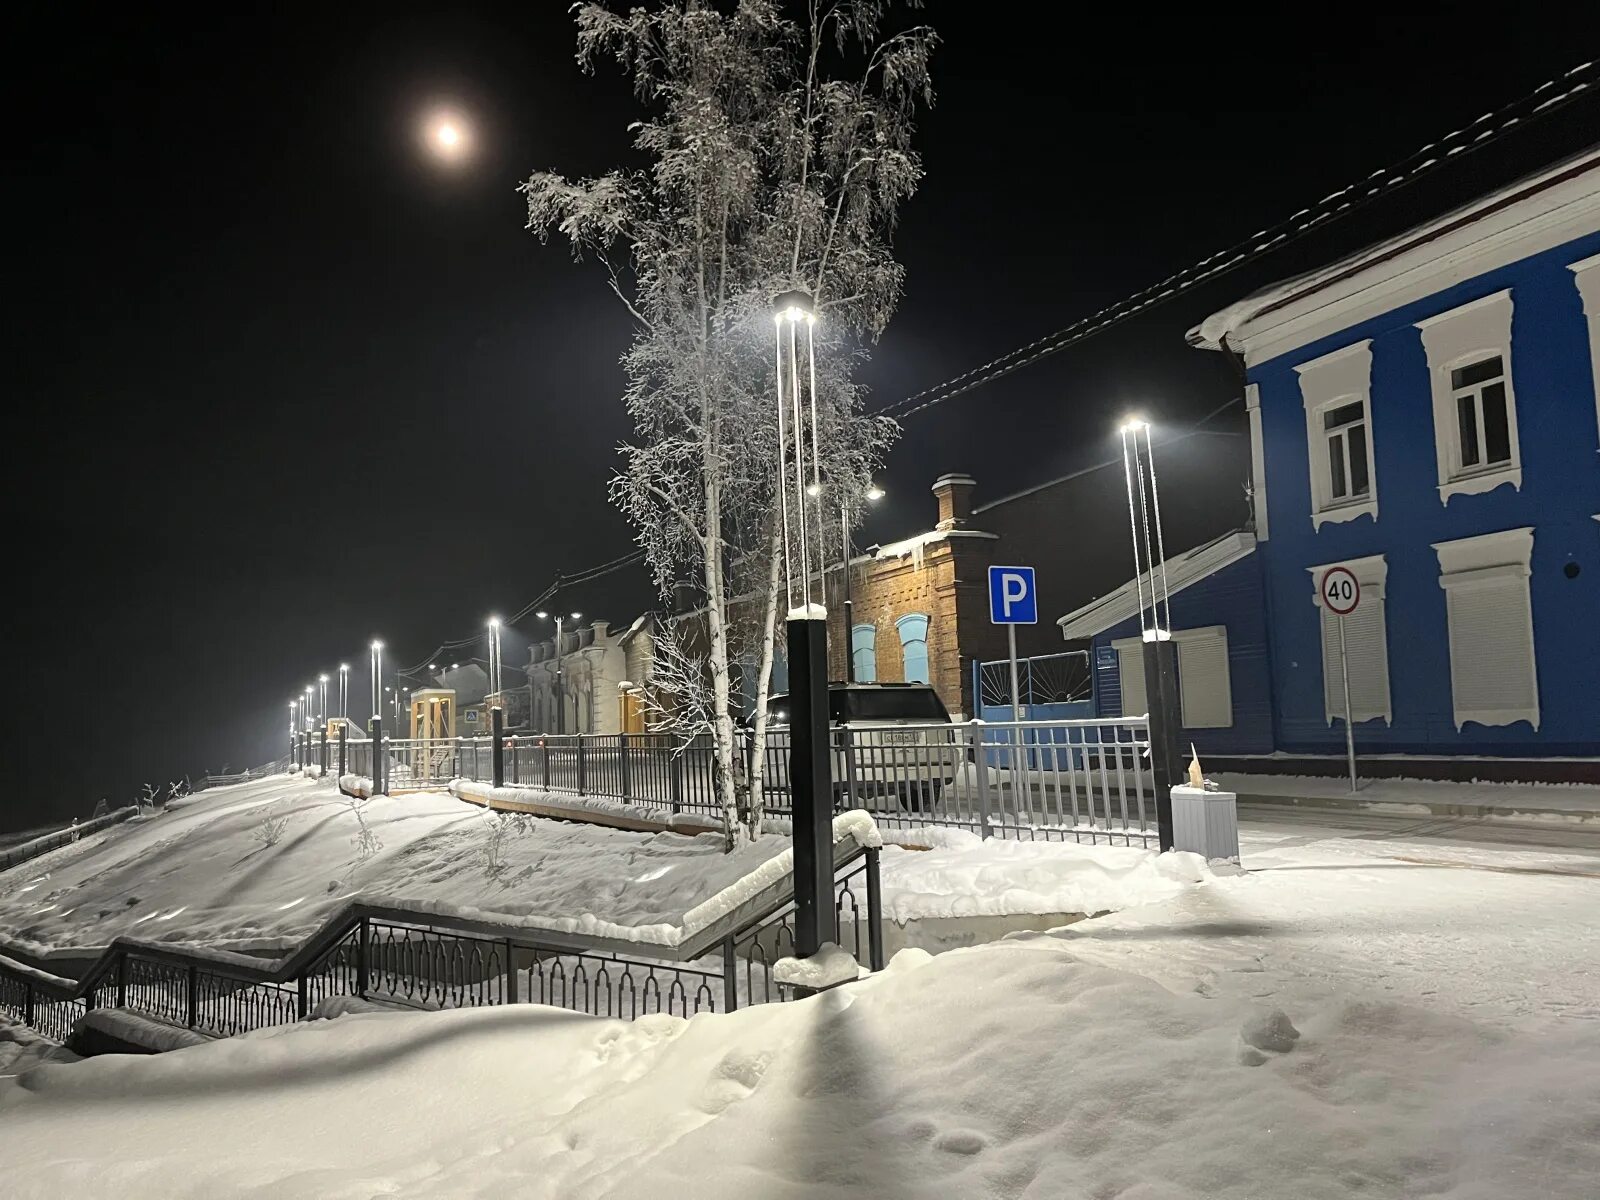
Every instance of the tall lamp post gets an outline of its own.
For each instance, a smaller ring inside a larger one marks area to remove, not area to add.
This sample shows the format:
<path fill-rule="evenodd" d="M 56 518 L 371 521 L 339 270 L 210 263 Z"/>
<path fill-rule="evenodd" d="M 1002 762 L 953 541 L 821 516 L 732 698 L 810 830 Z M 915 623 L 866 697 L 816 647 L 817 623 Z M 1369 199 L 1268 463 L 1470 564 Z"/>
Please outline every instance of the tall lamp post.
<path fill-rule="evenodd" d="M 492 707 L 503 707 L 501 692 L 501 623 L 498 617 L 491 617 L 488 622 L 489 678 L 490 682 L 491 702 Z"/>
<path fill-rule="evenodd" d="M 1160 850 L 1172 850 L 1174 843 L 1171 790 L 1179 781 L 1181 723 L 1177 685 L 1176 648 L 1172 638 L 1170 603 L 1150 423 L 1134 416 L 1119 426 L 1128 498 L 1149 724 L 1150 755 Z M 1149 591 L 1148 617 L 1144 598 Z"/>
<path fill-rule="evenodd" d="M 556 614 L 554 620 L 556 633 L 554 646 L 555 680 L 556 734 L 564 733 L 564 709 L 562 659 L 563 614 Z M 574 611 L 564 618 L 575 622 L 581 618 L 581 613 Z M 539 619 L 550 619 L 550 614 L 542 609 L 535 614 Z"/>
<path fill-rule="evenodd" d="M 339 667 L 339 692 L 340 716 L 343 721 L 348 721 L 348 697 L 349 663 L 341 663 Z"/>
<path fill-rule="evenodd" d="M 382 696 L 382 652 L 385 644 L 380 640 L 374 640 L 370 645 L 371 693 L 371 716 L 369 722 L 369 732 L 371 740 L 372 795 L 386 794 L 385 774 L 386 756 L 384 752 L 381 708 Z"/>
<path fill-rule="evenodd" d="M 319 674 L 319 724 L 326 725 L 327 717 L 327 687 L 329 679 L 327 673 Z"/>
<path fill-rule="evenodd" d="M 851 586 L 851 549 L 849 508 L 842 495 L 840 501 L 842 564 L 843 582 L 842 586 L 843 632 L 845 655 L 845 678 L 848 683 L 858 683 L 854 656 L 853 619 L 853 604 Z M 876 484 L 870 484 L 863 497 L 870 503 L 876 503 L 886 495 L 885 491 Z"/>
<path fill-rule="evenodd" d="M 820 471 L 816 418 L 814 334 L 817 317 L 810 295 L 792 290 L 777 297 L 774 310 L 778 452 L 776 465 L 784 548 L 784 573 L 789 605 L 786 634 L 790 675 L 790 770 L 795 891 L 794 955 L 809 958 L 833 937 L 830 918 L 833 911 L 832 790 L 828 718 L 826 607 L 812 596 L 812 549 L 807 509 L 809 499 L 817 526 L 815 559 L 820 575 L 823 559 Z M 810 471 L 806 463 L 808 439 L 811 451 Z"/>

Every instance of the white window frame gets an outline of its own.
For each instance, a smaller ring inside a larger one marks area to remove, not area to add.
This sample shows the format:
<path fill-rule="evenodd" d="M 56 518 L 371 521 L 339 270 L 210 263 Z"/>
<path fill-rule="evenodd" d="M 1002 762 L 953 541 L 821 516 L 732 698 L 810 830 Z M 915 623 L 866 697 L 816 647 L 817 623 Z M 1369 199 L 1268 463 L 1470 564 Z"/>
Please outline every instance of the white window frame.
<path fill-rule="evenodd" d="M 1569 265 L 1568 269 L 1574 273 L 1576 285 L 1579 291 L 1587 324 L 1591 367 L 1591 376 L 1595 392 L 1597 435 L 1597 445 L 1600 445 L 1600 254 Z"/>
<path fill-rule="evenodd" d="M 1330 661 L 1325 623 L 1338 618 L 1325 609 L 1321 593 L 1322 573 L 1335 566 L 1343 566 L 1355 575 L 1361 589 L 1361 607 L 1375 603 L 1386 606 L 1386 557 L 1380 554 L 1358 559 L 1346 560 L 1309 567 L 1313 600 L 1318 614 L 1318 649 L 1322 666 L 1325 718 L 1330 727 L 1336 719 L 1343 720 L 1342 681 L 1336 690 L 1329 681 L 1338 679 L 1339 662 L 1335 659 Z M 1386 607 L 1382 611 L 1383 699 L 1381 707 L 1359 708 L 1356 702 L 1357 690 L 1352 691 L 1352 724 L 1379 719 L 1393 725 L 1392 686 L 1387 647 Z"/>
<path fill-rule="evenodd" d="M 1371 339 L 1365 339 L 1296 367 L 1306 415 L 1308 459 L 1312 506 L 1311 517 L 1315 530 L 1328 522 L 1346 522 L 1365 515 L 1378 520 L 1378 490 L 1371 396 Z M 1332 493 L 1332 477 L 1328 462 L 1327 438 L 1322 419 L 1327 411 L 1359 402 L 1363 406 L 1368 478 L 1367 494 L 1354 498 L 1335 498 Z"/>
<path fill-rule="evenodd" d="M 1438 493 L 1445 506 L 1454 495 L 1484 493 L 1507 484 L 1521 490 L 1522 473 L 1515 392 L 1513 384 L 1512 328 L 1513 300 L 1508 288 L 1416 323 L 1429 365 L 1434 418 Z M 1501 358 L 1508 424 L 1510 461 L 1491 465 L 1463 466 L 1453 371 L 1496 356 Z"/>
<path fill-rule="evenodd" d="M 1458 733 L 1469 720 L 1487 726 L 1502 726 L 1527 720 L 1536 731 L 1541 723 L 1530 587 L 1533 527 L 1524 527 L 1431 545 L 1438 557 L 1440 569 L 1439 586 L 1446 592 L 1451 674 L 1453 714 Z M 1521 580 L 1525 626 L 1517 632 L 1524 634 L 1529 652 L 1527 684 L 1532 701 L 1530 705 L 1464 709 L 1456 688 L 1459 635 L 1451 616 L 1450 596 L 1478 588 L 1506 589 L 1508 581 Z"/>

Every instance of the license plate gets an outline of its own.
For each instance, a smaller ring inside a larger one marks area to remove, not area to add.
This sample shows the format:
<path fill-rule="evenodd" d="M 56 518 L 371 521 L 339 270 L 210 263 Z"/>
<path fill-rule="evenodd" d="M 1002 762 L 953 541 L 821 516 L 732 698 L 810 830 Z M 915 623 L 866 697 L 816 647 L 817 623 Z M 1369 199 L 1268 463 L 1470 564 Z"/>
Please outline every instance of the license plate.
<path fill-rule="evenodd" d="M 922 741 L 921 731 L 909 730 L 907 731 L 888 731 L 883 734 L 883 739 L 886 744 L 904 745 L 917 744 Z"/>

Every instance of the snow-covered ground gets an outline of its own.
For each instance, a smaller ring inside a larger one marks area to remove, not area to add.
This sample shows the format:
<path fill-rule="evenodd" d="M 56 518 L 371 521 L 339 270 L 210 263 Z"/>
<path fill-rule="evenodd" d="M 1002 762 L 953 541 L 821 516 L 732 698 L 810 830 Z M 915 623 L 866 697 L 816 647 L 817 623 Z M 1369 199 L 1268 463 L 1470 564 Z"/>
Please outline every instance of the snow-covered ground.
<path fill-rule="evenodd" d="M 1506 1033 L 1438 1011 L 1344 991 L 1285 1004 L 1169 990 L 1138 974 L 1084 962 L 1079 938 L 1036 937 L 943 954 L 901 953 L 886 973 L 803 1002 L 683 1019 L 652 1017 L 628 1024 L 529 1006 L 426 1014 L 369 1013 L 284 1028 L 150 1058 L 111 1057 L 42 1068 L 0 1085 L 0 1151 L 8 1197 L 311 1197 L 428 1196 L 799 1198 L 1029 1197 L 1037 1200 L 1410 1197 L 1579 1200 L 1600 1176 L 1600 1040 L 1592 1025 L 1546 1036 Z"/>
<path fill-rule="evenodd" d="M 650 834 L 528 817 L 495 815 L 443 793 L 379 797 L 355 809 L 329 783 L 279 777 L 211 791 L 158 818 L 88 839 L 0 876 L 0 937 L 31 953 L 102 946 L 118 934 L 237 950 L 282 951 L 309 936 L 336 909 L 356 895 L 420 908 L 659 941 L 703 902 L 788 849 L 788 838 L 773 836 L 725 856 L 719 835 Z M 926 852 L 886 846 L 882 871 L 885 911 L 896 920 L 947 916 L 1108 911 L 1175 895 L 1207 875 L 1198 859 L 1123 849 L 1090 852 L 1073 844 L 983 842 L 971 833 L 935 829 L 918 838 L 937 847 Z"/>
<path fill-rule="evenodd" d="M 1219 1197 L 1444 1197 L 1450 1200 L 1593 1197 L 1600 1164 L 1600 857 L 1550 848 L 1430 841 L 1397 819 L 1392 830 L 1323 829 L 1307 823 L 1244 831 L 1245 875 L 1214 876 L 1183 855 L 1162 860 L 1136 850 L 987 842 L 947 830 L 932 851 L 884 850 L 885 905 L 933 916 L 935 902 L 981 910 L 1126 906 L 1109 916 L 936 957 L 905 950 L 884 973 L 808 1001 L 683 1020 L 653 1017 L 625 1025 L 532 1006 L 435 1014 L 360 1013 L 148 1058 L 107 1058 L 34 1070 L 0 1086 L 0 1152 L 7 1196 L 375 1196 L 1007 1197 L 1178 1200 Z M 644 843 L 652 838 L 606 830 L 593 834 Z"/>

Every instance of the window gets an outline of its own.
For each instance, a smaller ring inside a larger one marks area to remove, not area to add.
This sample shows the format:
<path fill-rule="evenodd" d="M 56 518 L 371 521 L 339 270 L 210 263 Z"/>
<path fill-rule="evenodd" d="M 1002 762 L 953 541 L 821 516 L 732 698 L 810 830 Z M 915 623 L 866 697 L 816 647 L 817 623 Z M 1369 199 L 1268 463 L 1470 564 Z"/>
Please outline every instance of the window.
<path fill-rule="evenodd" d="M 897 619 L 896 626 L 902 649 L 904 670 L 903 677 L 906 682 L 931 683 L 927 640 L 929 619 L 926 614 L 910 614 Z"/>
<path fill-rule="evenodd" d="M 1370 494 L 1370 471 L 1367 457 L 1366 436 L 1367 421 L 1365 403 L 1358 399 L 1323 410 L 1323 425 L 1328 461 L 1329 500 L 1337 504 L 1365 498 Z"/>
<path fill-rule="evenodd" d="M 1142 639 L 1136 637 L 1112 642 L 1118 657 L 1119 679 L 1121 699 L 1121 715 L 1128 717 L 1147 714 L 1149 710 L 1144 674 Z"/>
<path fill-rule="evenodd" d="M 1462 470 L 1501 465 L 1510 462 L 1509 429 L 1503 360 L 1499 355 L 1451 371 L 1451 384 L 1457 419 L 1457 438 L 1458 460 Z"/>
<path fill-rule="evenodd" d="M 1183 726 L 1188 729 L 1232 727 L 1231 684 L 1226 629 L 1223 625 L 1175 631 L 1173 637 L 1177 645 L 1179 691 Z"/>
<path fill-rule="evenodd" d="M 1589 348 L 1591 363 L 1591 379 L 1595 393 L 1597 429 L 1600 429 L 1600 254 L 1570 265 L 1568 269 L 1574 273 L 1588 327 Z"/>
<path fill-rule="evenodd" d="M 1232 725 L 1231 685 L 1226 630 L 1223 625 L 1174 631 L 1172 639 L 1176 646 L 1179 693 L 1182 726 L 1187 729 L 1226 728 Z M 1149 708 L 1144 675 L 1143 642 L 1140 636 L 1114 640 L 1112 645 L 1117 654 L 1123 716 L 1135 716 L 1147 713 Z"/>
<path fill-rule="evenodd" d="M 1446 594 L 1453 710 L 1458 731 L 1468 721 L 1498 726 L 1526 720 L 1537 730 L 1540 718 L 1529 585 L 1533 531 L 1530 527 L 1433 545 L 1440 563 L 1440 584 Z"/>
<path fill-rule="evenodd" d="M 1371 343 L 1367 339 L 1296 367 L 1306 413 L 1313 528 L 1319 529 L 1324 522 L 1344 522 L 1366 514 L 1376 520 L 1378 515 L 1370 399 Z"/>
<path fill-rule="evenodd" d="M 1432 382 L 1438 485 L 1441 502 L 1447 504 L 1453 495 L 1485 492 L 1507 483 L 1520 489 L 1521 472 L 1511 371 L 1511 291 L 1506 290 L 1417 323 L 1427 355 Z"/>
<path fill-rule="evenodd" d="M 875 682 L 877 678 L 875 646 L 876 626 L 871 624 L 856 624 L 851 630 L 851 649 L 854 677 L 857 682 Z"/>
<path fill-rule="evenodd" d="M 1355 722 L 1378 719 L 1392 721 L 1387 655 L 1385 601 L 1386 563 L 1382 555 L 1339 563 L 1330 563 L 1310 568 L 1313 601 L 1319 611 L 1325 718 L 1329 724 L 1344 718 L 1345 671 L 1348 675 L 1351 719 Z M 1352 570 L 1361 586 L 1360 605 L 1343 619 L 1343 657 L 1341 653 L 1340 617 L 1322 606 L 1320 587 L 1323 572 L 1337 564 Z"/>

